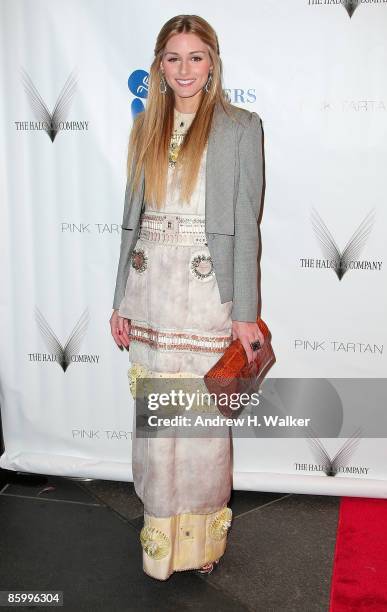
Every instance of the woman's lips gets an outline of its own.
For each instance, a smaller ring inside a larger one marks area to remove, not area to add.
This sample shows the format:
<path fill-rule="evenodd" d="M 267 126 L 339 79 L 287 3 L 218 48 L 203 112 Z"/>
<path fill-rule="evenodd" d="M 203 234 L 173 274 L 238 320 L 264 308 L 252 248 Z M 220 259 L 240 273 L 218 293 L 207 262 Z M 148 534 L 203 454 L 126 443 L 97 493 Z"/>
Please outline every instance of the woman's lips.
<path fill-rule="evenodd" d="M 183 87 L 187 87 L 193 84 L 195 80 L 195 79 L 188 80 L 184 80 L 176 79 L 176 81 L 179 85 Z"/>

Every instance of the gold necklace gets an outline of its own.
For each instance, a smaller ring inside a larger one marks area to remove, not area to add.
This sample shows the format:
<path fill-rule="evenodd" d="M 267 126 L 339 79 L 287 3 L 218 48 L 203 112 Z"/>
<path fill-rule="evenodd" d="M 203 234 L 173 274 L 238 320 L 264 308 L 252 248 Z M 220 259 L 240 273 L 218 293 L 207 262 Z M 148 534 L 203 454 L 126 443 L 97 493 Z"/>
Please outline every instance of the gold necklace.
<path fill-rule="evenodd" d="M 182 118 L 183 113 L 181 113 L 175 109 L 175 121 L 178 125 L 174 130 L 170 141 L 169 150 L 169 167 L 175 168 L 179 151 L 187 130 L 188 128 L 184 129 L 183 131 L 179 131 L 179 129 L 184 128 L 190 121 Z M 191 123 L 195 114 L 195 113 L 184 113 L 192 118 Z"/>

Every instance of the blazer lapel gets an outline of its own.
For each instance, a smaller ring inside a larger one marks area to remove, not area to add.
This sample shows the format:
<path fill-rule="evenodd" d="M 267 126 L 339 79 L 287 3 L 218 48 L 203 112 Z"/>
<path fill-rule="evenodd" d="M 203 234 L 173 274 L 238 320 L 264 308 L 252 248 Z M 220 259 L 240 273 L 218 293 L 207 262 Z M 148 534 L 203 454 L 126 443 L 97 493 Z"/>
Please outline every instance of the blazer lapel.
<path fill-rule="evenodd" d="M 232 125 L 232 121 L 226 114 L 221 105 L 216 105 L 214 112 L 212 126 L 208 141 L 206 167 L 205 207 L 206 229 L 207 233 L 234 234 L 234 186 L 235 164 L 235 130 Z"/>

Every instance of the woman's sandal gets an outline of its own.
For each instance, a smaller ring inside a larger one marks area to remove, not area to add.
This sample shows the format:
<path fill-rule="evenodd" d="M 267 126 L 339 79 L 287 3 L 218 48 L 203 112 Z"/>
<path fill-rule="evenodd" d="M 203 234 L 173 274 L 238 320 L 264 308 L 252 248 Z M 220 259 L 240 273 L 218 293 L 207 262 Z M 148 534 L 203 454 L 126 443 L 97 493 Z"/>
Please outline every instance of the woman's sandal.
<path fill-rule="evenodd" d="M 199 569 L 197 571 L 202 574 L 210 574 L 218 563 L 219 563 L 219 559 L 213 562 L 206 564 Z"/>

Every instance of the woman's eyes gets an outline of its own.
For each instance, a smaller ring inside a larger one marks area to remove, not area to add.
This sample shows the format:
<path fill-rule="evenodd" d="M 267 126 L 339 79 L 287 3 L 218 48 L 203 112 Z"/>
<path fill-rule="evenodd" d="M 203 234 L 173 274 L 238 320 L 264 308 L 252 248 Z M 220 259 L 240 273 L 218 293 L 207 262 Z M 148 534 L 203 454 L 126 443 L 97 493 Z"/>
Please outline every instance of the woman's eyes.
<path fill-rule="evenodd" d="M 199 56 L 193 56 L 192 59 L 202 61 L 203 58 Z M 173 62 L 179 58 L 173 57 L 167 60 L 170 62 Z"/>

